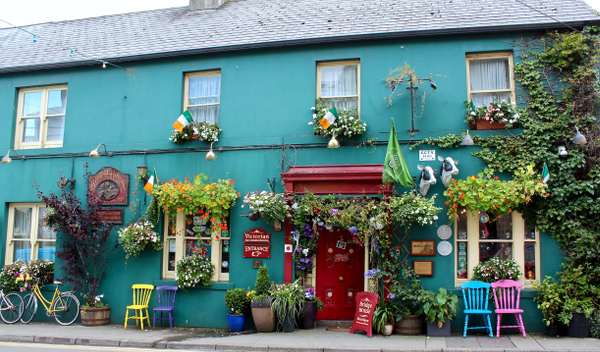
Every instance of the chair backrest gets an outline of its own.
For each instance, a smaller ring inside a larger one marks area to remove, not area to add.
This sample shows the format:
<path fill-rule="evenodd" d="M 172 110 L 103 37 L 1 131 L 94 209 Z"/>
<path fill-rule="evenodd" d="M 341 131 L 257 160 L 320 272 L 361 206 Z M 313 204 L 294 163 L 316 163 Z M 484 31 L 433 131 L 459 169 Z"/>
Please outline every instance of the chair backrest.
<path fill-rule="evenodd" d="M 157 298 L 157 306 L 162 307 L 167 307 L 174 308 L 177 289 L 177 286 L 156 286 Z"/>
<path fill-rule="evenodd" d="M 523 286 L 521 282 L 513 280 L 501 280 L 491 284 L 493 290 L 494 298 L 496 309 L 520 309 L 520 293 Z"/>
<path fill-rule="evenodd" d="M 154 286 L 149 284 L 132 284 L 133 298 L 133 305 L 143 305 L 148 306 L 150 299 Z"/>
<path fill-rule="evenodd" d="M 461 285 L 462 292 L 465 309 L 472 310 L 488 310 L 490 284 L 485 282 L 477 281 L 469 281 Z"/>

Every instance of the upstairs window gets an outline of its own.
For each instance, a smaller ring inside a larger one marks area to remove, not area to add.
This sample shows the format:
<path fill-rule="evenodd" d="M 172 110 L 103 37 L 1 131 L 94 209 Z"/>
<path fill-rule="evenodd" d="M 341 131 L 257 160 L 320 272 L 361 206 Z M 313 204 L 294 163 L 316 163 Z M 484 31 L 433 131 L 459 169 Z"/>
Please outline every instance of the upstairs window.
<path fill-rule="evenodd" d="M 11 204 L 9 208 L 8 219 L 7 241 L 5 261 L 6 264 L 11 264 L 18 261 L 28 263 L 32 260 L 43 260 L 54 261 L 56 250 L 56 233 L 45 224 L 46 212 L 47 210 L 43 204 Z"/>
<path fill-rule="evenodd" d="M 218 123 L 220 111 L 221 77 L 220 71 L 204 71 L 202 72 L 187 73 L 185 76 L 184 91 L 184 102 L 183 111 L 188 110 L 191 114 L 195 122 L 207 122 L 213 124 Z"/>
<path fill-rule="evenodd" d="M 515 89 L 513 69 L 513 57 L 511 52 L 502 53 L 467 54 L 467 63 L 468 97 L 477 107 L 486 106 L 493 102 L 499 102 L 504 101 L 515 105 Z"/>
<path fill-rule="evenodd" d="M 335 62 L 322 62 L 317 64 L 317 97 L 331 107 L 334 107 L 339 110 L 359 110 L 360 104 L 360 65 L 359 61 L 337 61 Z"/>
<path fill-rule="evenodd" d="M 62 147 L 63 143 L 65 119 L 67 100 L 67 86 L 48 86 L 46 87 L 24 88 L 19 90 L 18 99 L 16 132 L 15 135 L 15 149 L 53 148 L 58 147 Z"/>

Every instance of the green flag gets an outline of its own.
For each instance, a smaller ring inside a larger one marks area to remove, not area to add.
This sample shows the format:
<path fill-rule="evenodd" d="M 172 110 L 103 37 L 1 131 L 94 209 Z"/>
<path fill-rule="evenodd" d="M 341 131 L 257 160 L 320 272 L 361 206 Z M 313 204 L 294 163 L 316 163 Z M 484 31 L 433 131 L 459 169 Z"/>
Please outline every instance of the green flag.
<path fill-rule="evenodd" d="M 543 182 L 547 184 L 550 179 L 550 173 L 546 162 L 544 162 L 542 172 Z"/>
<path fill-rule="evenodd" d="M 396 183 L 407 188 L 414 187 L 414 182 L 411 175 L 401 151 L 401 149 L 397 139 L 395 125 L 392 123 L 384 165 L 383 178 L 383 183 Z"/>

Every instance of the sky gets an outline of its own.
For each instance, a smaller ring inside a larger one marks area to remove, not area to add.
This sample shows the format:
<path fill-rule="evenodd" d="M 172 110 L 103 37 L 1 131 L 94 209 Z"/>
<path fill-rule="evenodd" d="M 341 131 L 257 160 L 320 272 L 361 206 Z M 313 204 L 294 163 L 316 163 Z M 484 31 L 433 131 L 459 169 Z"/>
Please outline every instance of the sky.
<path fill-rule="evenodd" d="M 128 12 L 171 7 L 183 6 L 187 4 L 190 0 L 17 0 L 0 0 L 0 27 L 6 27 L 10 25 L 1 22 L 6 21 L 14 25 L 19 26 L 29 24 L 89 17 Z M 600 11 L 600 0 L 584 0 L 597 10 Z M 501 1 L 512 1 L 510 0 L 498 0 Z"/>

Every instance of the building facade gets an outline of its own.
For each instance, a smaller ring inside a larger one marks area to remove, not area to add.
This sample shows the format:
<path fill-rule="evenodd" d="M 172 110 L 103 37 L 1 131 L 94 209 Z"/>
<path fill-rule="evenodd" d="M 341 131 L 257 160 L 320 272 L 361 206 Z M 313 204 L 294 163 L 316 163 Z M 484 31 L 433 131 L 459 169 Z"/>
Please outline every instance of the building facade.
<path fill-rule="evenodd" d="M 345 183 L 341 177 L 353 167 L 380 164 L 365 171 L 364 184 L 381 183 L 371 175 L 381 172 L 391 120 L 395 121 L 403 153 L 414 176 L 418 176 L 417 164 L 441 167 L 438 160 L 420 161 L 419 155 L 430 151 L 459 160 L 459 178 L 477 174 L 485 165 L 471 154 L 475 147 L 446 151 L 426 146 L 410 149 L 410 141 L 466 131 L 464 100 L 471 100 L 482 106 L 495 99 L 518 103 L 523 100 L 513 70 L 527 41 L 561 24 L 517 5 L 516 17 L 504 27 L 486 23 L 473 9 L 469 14 L 481 28 L 469 27 L 466 23 L 450 25 L 454 8 L 434 7 L 431 16 L 440 27 L 425 27 L 428 19 L 414 16 L 414 29 L 405 23 L 405 30 L 387 33 L 377 25 L 392 19 L 384 15 L 373 27 L 382 33 L 353 27 L 351 32 L 313 38 L 302 35 L 302 5 L 319 12 L 333 11 L 334 4 L 303 1 L 282 13 L 281 31 L 291 31 L 293 18 L 299 34 L 289 33 L 285 42 L 268 37 L 278 26 L 269 28 L 263 48 L 259 38 L 250 43 L 230 43 L 228 37 L 215 28 L 214 37 L 222 36 L 218 45 L 209 28 L 188 29 L 189 33 L 205 36 L 205 48 L 198 50 L 185 38 L 170 48 L 168 40 L 180 36 L 165 26 L 163 35 L 148 40 L 161 17 L 177 16 L 177 21 L 194 21 L 193 17 L 247 14 L 249 10 L 285 11 L 285 2 L 274 2 L 279 8 L 252 0 L 237 0 L 209 10 L 176 9 L 32 26 L 26 30 L 39 34 L 38 43 L 29 43 L 31 36 L 18 29 L 0 29 L 4 59 L 0 61 L 0 147 L 9 151 L 12 163 L 0 165 L 0 233 L 6 237 L 0 242 L 0 256 L 5 264 L 36 259 L 54 260 L 61 237 L 44 226 L 45 208 L 41 205 L 36 191 L 56 192 L 59 177 L 75 178 L 75 191 L 83 198 L 87 192 L 86 170 L 93 174 L 109 166 L 129 175 L 128 203 L 122 206 L 125 224 L 138 218 L 149 200 L 137 179 L 138 165 L 156 171 L 161 181 L 205 174 L 210 180 L 233 179 L 240 194 L 268 188 L 268 180 L 276 179 L 276 190 L 283 193 L 282 174 L 290 175 L 290 182 L 307 182 L 298 166 L 311 167 L 327 176 L 327 164 L 341 167 L 330 175 L 328 186 Z M 438 205 L 443 208 L 437 224 L 411 233 L 410 240 L 439 240 L 435 230 L 446 223 L 453 228 L 451 255 L 410 258 L 433 260 L 433 276 L 421 278 L 425 288 L 455 288 L 470 277 L 474 265 L 495 255 L 513 257 L 521 266 L 524 281 L 529 284 L 560 270 L 561 251 L 548 234 L 539 233 L 517 213 L 498 220 L 489 237 L 479 238 L 478 214 L 467 214 L 457 224 L 448 221 L 443 203 L 443 185 L 439 181 L 428 194 L 437 194 Z M 212 286 L 178 293 L 176 319 L 178 326 L 224 327 L 226 323 L 223 295 L 229 287 L 253 288 L 256 271 L 252 259 L 243 257 L 243 232 L 260 225 L 272 233 L 270 258 L 261 260 L 277 283 L 291 279 L 292 269 L 284 247 L 290 241 L 287 231 L 276 232 L 267 224 L 249 221 L 239 199 L 229 217 L 229 235 L 212 242 L 210 254 L 217 271 Z M 173 235 L 187 226 L 184 214 L 165 219 L 160 226 L 165 248 L 160 252 L 146 251 L 139 257 L 126 260 L 120 247 L 111 251 L 103 292 L 115 323 L 121 322 L 133 283 L 174 284 L 174 264 L 186 255 L 196 239 Z M 310 109 L 319 97 L 339 107 L 356 108 L 369 129 L 363 137 L 353 140 L 340 139 L 341 149 L 327 149 L 327 140 L 313 134 Z M 173 122 L 183 110 L 189 110 L 197 121 L 217 122 L 223 132 L 214 147 L 218 159 L 210 161 L 203 157 L 209 146 L 195 141 L 181 146 L 169 141 Z M 416 133 L 411 133 L 411 103 L 409 93 L 396 97 L 391 105 L 385 99 L 391 94 L 384 81 L 393 69 L 409 64 L 420 77 L 433 79 L 438 89 L 422 88 L 416 100 Z M 392 12 L 384 3 L 352 10 L 351 1 L 341 1 L 341 14 L 331 23 L 321 16 L 320 30 L 349 31 L 335 21 L 356 21 L 357 11 Z M 581 1 L 557 2 L 558 16 L 576 26 L 599 20 Z M 112 20 L 125 27 L 129 20 L 134 22 L 128 35 L 140 48 L 102 37 L 101 29 L 111 25 Z M 527 289 L 522 298 L 529 330 L 542 329 L 541 318 L 532 300 L 535 291 Z M 317 275 L 313 279 L 317 289 L 337 274 Z M 359 288 L 364 283 L 363 265 L 351 274 Z M 100 158 L 88 158 L 88 152 L 103 143 Z M 140 29 L 142 20 L 149 20 L 147 33 Z M 163 39 L 164 53 L 154 48 Z M 69 26 L 79 26 L 76 33 L 67 33 Z M 116 243 L 116 229 L 111 236 L 111 246 Z M 110 53 L 93 52 L 110 46 Z M 515 131 L 479 132 L 485 135 Z M 467 7 L 468 0 L 455 5 Z M 254 29 L 246 28 L 241 37 Z"/>

